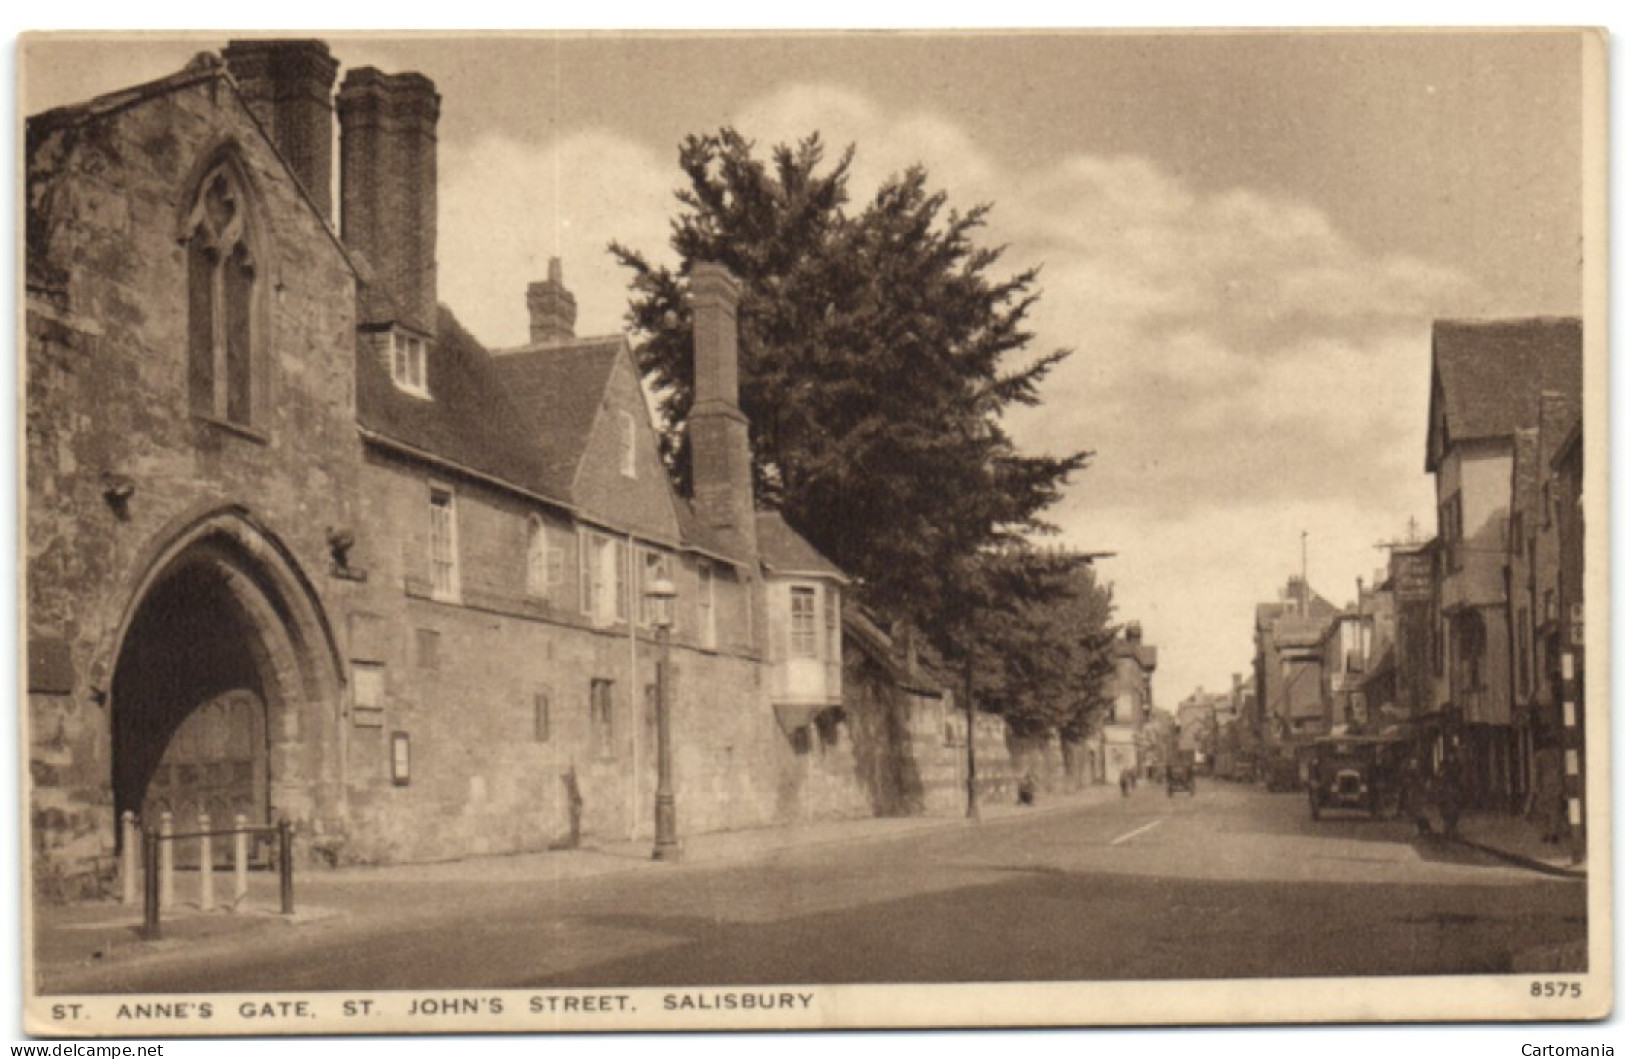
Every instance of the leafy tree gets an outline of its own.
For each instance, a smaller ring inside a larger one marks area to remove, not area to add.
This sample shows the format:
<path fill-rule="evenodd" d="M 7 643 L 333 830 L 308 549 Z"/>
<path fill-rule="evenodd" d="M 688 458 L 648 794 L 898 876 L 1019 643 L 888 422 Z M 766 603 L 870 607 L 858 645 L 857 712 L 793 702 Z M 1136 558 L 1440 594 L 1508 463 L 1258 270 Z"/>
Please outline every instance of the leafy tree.
<path fill-rule="evenodd" d="M 1038 296 L 1036 269 L 996 278 L 1001 250 L 975 244 L 990 207 L 954 210 L 919 166 L 890 178 L 861 210 L 850 208 L 848 186 L 853 147 L 829 164 L 817 134 L 757 158 L 752 142 L 726 128 L 684 140 L 678 160 L 685 176 L 670 240 L 682 266 L 671 270 L 616 242 L 610 250 L 632 273 L 630 313 L 639 364 L 661 397 L 664 453 L 681 482 L 688 478 L 686 424 L 693 397 L 691 319 L 686 300 L 688 266 L 698 260 L 719 261 L 740 278 L 741 405 L 750 420 L 758 498 L 777 507 L 813 544 L 857 578 L 867 602 L 885 612 L 910 616 L 940 649 L 965 638 L 954 631 L 983 587 L 975 581 L 977 557 L 984 548 L 1045 528 L 1040 515 L 1090 455 L 1032 456 L 1018 453 L 1000 420 L 1009 406 L 1037 404 L 1039 383 L 1069 352 L 1060 349 L 1012 365 L 1032 339 L 1025 322 Z"/>
<path fill-rule="evenodd" d="M 962 630 L 966 640 L 960 647 L 972 664 L 978 708 L 1002 715 L 1017 737 L 1044 736 L 1055 733 L 1076 742 L 1096 730 L 1107 706 L 1107 678 L 1111 672 L 1111 647 L 1117 630 L 1110 624 L 1113 608 L 1111 589 L 1098 583 L 1092 569 L 1068 557 L 1020 551 L 987 555 L 981 564 L 986 603 L 972 611 Z"/>

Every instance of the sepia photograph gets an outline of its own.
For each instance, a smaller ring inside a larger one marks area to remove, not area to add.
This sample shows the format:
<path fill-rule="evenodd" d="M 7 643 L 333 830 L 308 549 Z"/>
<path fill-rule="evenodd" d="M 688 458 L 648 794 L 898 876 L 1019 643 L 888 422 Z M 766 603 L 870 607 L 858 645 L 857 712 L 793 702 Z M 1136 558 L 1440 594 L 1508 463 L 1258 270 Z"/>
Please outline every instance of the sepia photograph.
<path fill-rule="evenodd" d="M 58 1038 L 1600 1020 L 1612 1014 L 1606 32 L 1579 28 L 1575 29 L 27 33 L 17 42 L 19 747 L 24 1032 Z"/>

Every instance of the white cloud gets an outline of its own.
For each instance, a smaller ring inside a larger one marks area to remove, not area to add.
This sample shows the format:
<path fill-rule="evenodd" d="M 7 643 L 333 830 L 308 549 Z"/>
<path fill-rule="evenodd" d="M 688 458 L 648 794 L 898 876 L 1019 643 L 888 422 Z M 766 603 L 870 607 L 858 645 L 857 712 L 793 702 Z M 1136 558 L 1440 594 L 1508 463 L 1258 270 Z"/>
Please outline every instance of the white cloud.
<path fill-rule="evenodd" d="M 537 146 L 505 138 L 484 137 L 467 150 L 441 159 L 439 260 L 440 296 L 479 339 L 492 346 L 515 345 L 528 339 L 525 284 L 545 277 L 548 257 L 563 259 L 566 283 L 577 299 L 579 335 L 620 331 L 627 302 L 627 274 L 605 251 L 614 239 L 661 259 L 667 255 L 667 225 L 677 173 L 674 164 L 639 143 L 602 131 L 576 132 Z"/>
<path fill-rule="evenodd" d="M 1116 583 L 1123 616 L 1139 618 L 1163 649 L 1159 697 L 1171 704 L 1202 681 L 1212 688 L 1249 665 L 1251 611 L 1298 568 L 1300 532 L 1310 532 L 1312 583 L 1340 603 L 1382 558 L 1371 545 L 1401 531 L 1412 515 L 1430 525 L 1431 486 L 1422 473 L 1429 321 L 1478 295 L 1468 278 L 1423 260 L 1371 254 L 1316 206 L 1248 188 L 1204 189 L 1142 157 L 1077 155 L 1038 169 L 1006 165 L 953 123 L 925 109 L 896 114 L 845 88 L 803 83 L 743 103 L 729 121 L 762 149 L 820 131 L 833 159 L 848 142 L 859 145 L 851 183 L 854 203 L 863 203 L 884 178 L 920 161 L 961 210 L 981 200 L 996 204 L 983 243 L 1009 245 L 1005 269 L 1043 265 L 1033 353 L 1064 345 L 1077 351 L 1046 383 L 1043 407 L 1012 416 L 1017 440 L 1030 450 L 1096 449 L 1099 457 L 1053 514 L 1069 542 L 1121 552 L 1102 572 Z M 664 258 L 678 172 L 672 158 L 603 131 L 573 134 L 537 148 L 489 138 L 443 166 L 441 262 L 443 294 L 481 338 L 498 345 L 524 339 L 523 279 L 543 275 L 547 256 L 562 255 L 587 331 L 617 330 L 626 299 L 626 277 L 602 251 L 612 237 Z"/>

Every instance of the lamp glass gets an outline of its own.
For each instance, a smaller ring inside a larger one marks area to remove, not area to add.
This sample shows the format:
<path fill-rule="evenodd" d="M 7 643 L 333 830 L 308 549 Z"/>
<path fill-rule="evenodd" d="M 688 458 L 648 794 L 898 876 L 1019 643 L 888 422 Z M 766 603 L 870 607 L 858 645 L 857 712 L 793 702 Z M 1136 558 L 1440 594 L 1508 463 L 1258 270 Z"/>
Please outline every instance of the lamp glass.
<path fill-rule="evenodd" d="M 658 627 L 669 627 L 672 623 L 672 602 L 677 594 L 675 585 L 669 577 L 663 574 L 652 579 L 646 590 L 646 595 L 652 602 L 652 621 Z"/>

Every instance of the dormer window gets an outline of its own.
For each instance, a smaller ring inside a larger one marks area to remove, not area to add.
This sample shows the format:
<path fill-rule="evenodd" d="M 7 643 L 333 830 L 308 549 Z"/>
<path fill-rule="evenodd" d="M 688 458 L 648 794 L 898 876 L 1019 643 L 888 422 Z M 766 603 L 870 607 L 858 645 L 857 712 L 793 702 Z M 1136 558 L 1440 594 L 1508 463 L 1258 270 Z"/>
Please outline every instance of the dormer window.
<path fill-rule="evenodd" d="M 391 330 L 390 335 L 390 363 L 392 380 L 398 389 L 415 396 L 427 398 L 426 343 L 421 337 L 399 330 Z"/>

